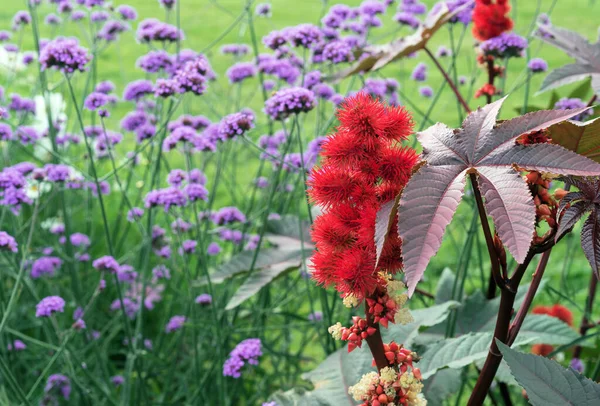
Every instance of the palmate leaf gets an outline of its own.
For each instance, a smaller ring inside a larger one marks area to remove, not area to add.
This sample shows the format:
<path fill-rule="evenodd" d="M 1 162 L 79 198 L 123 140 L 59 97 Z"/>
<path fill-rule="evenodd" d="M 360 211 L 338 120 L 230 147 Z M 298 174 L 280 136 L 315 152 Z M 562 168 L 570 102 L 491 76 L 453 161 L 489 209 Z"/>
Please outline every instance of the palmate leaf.
<path fill-rule="evenodd" d="M 595 93 L 600 94 L 600 42 L 591 45 L 586 39 L 577 33 L 558 27 L 547 24 L 539 26 L 536 36 L 543 41 L 560 49 L 572 57 L 576 59 L 575 63 L 566 65 L 551 72 L 544 80 L 540 89 L 541 92 L 591 77 L 591 86 Z"/>
<path fill-rule="evenodd" d="M 332 78 L 335 81 L 363 72 L 375 71 L 394 61 L 409 55 L 424 48 L 432 36 L 447 22 L 455 15 L 466 7 L 470 6 L 470 2 L 452 12 L 449 11 L 447 6 L 442 3 L 442 6 L 434 13 L 427 16 L 425 20 L 417 29 L 413 34 L 385 45 L 377 45 L 368 47 L 364 49 L 366 56 L 364 56 L 350 68 L 340 72 Z"/>
<path fill-rule="evenodd" d="M 590 214 L 583 226 L 581 234 L 581 245 L 585 255 L 592 269 L 600 279 L 600 216 L 599 212 L 600 208 L 600 179 L 578 179 L 567 177 L 565 181 L 580 189 L 578 192 L 572 192 L 563 197 L 559 205 L 559 224 L 556 236 L 557 240 L 572 228 L 582 217 L 588 213 Z"/>
<path fill-rule="evenodd" d="M 438 370 L 445 367 L 454 368 L 460 368 L 487 357 L 489 346 L 494 334 L 493 329 L 492 328 L 462 335 L 456 338 L 444 339 L 426 346 L 426 351 L 420 354 L 422 358 L 419 365 L 424 378 L 431 376 Z M 581 336 L 565 323 L 555 318 L 545 315 L 527 315 L 517 339 L 514 345 L 534 344 L 541 343 L 557 345 L 570 344 Z"/>
<path fill-rule="evenodd" d="M 600 162 L 600 118 L 585 122 L 567 121 L 555 125 L 549 128 L 548 131 L 553 143 L 560 145 L 579 154 L 587 157 L 597 162 Z"/>
<path fill-rule="evenodd" d="M 437 124 L 417 135 L 423 147 L 423 158 L 426 163 L 411 178 L 401 195 L 398 212 L 398 230 L 403 242 L 403 259 L 409 294 L 412 295 L 430 260 L 440 247 L 444 233 L 460 202 L 464 191 L 466 174 L 470 173 L 478 175 L 478 185 L 486 199 L 486 207 L 495 224 L 499 236 L 517 262 L 521 263 L 526 257 L 533 237 L 535 213 L 533 201 L 525 182 L 514 168 L 554 173 L 589 176 L 600 175 L 600 164 L 560 146 L 549 144 L 519 145 L 514 142 L 520 135 L 545 129 L 582 112 L 587 109 L 537 111 L 497 124 L 497 116 L 505 98 L 470 113 L 460 129 L 454 130 L 442 124 Z"/>
<path fill-rule="evenodd" d="M 497 340 L 497 344 L 514 376 L 519 383 L 526 390 L 529 402 L 535 406 L 571 405 L 578 406 L 590 406 L 600 404 L 600 385 L 580 374 L 570 368 L 566 369 L 556 362 L 540 356 L 521 353 L 514 350 Z"/>

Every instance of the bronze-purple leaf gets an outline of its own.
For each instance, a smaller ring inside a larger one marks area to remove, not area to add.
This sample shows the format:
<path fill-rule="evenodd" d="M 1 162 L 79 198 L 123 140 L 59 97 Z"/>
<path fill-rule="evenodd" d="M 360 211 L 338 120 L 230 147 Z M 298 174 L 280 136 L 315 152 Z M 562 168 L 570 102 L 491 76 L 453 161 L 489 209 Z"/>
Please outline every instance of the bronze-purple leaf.
<path fill-rule="evenodd" d="M 581 218 L 588 213 L 590 214 L 588 218 L 584 223 L 581 234 L 581 243 L 584 253 L 590 264 L 593 271 L 600 277 L 600 208 L 600 179 L 596 178 L 589 178 L 577 179 L 569 177 L 563 179 L 569 184 L 577 187 L 580 190 L 569 193 L 561 199 L 558 213 L 559 221 L 559 225 L 556 236 L 556 240 L 560 239 L 565 233 L 572 229 Z"/>
<path fill-rule="evenodd" d="M 576 60 L 575 63 L 565 65 L 552 71 L 544 80 L 539 92 L 542 92 L 591 77 L 591 86 L 596 94 L 600 94 L 600 41 L 593 44 L 591 44 L 582 36 L 575 32 L 547 24 L 539 24 L 539 28 L 535 35 L 540 39 L 560 49 Z"/>
<path fill-rule="evenodd" d="M 527 186 L 516 168 L 567 175 L 600 176 L 600 164 L 557 145 L 548 144 L 520 145 L 514 141 L 521 135 L 546 128 L 581 113 L 585 109 L 538 111 L 497 124 L 497 116 L 505 98 L 474 111 L 464 120 L 462 128 L 454 130 L 442 124 L 437 124 L 417 135 L 423 149 L 423 158 L 426 162 L 410 180 L 401 195 L 398 211 L 399 234 L 403 241 L 403 259 L 409 294 L 413 293 L 431 258 L 440 247 L 445 230 L 458 206 L 464 192 L 466 173 L 475 173 L 478 177 L 478 186 L 484 195 L 487 212 L 492 218 L 499 236 L 515 259 L 520 263 L 524 260 L 530 247 L 534 232 L 535 207 Z"/>

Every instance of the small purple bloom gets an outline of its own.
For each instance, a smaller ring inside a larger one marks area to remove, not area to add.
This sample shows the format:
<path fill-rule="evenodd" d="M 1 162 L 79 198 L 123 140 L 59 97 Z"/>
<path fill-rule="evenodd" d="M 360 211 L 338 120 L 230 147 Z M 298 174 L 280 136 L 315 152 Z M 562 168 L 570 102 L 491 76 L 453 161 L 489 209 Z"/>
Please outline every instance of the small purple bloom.
<path fill-rule="evenodd" d="M 138 80 L 132 82 L 127 85 L 124 91 L 123 98 L 126 101 L 138 101 L 146 95 L 154 93 L 154 87 L 152 83 L 148 80 Z"/>
<path fill-rule="evenodd" d="M 86 49 L 80 46 L 78 40 L 74 38 L 59 38 L 49 42 L 41 51 L 39 60 L 42 70 L 51 69 L 56 69 L 61 71 L 66 74 L 70 74 L 78 70 L 82 72 L 86 70 L 86 65 L 90 62 L 90 57 Z"/>
<path fill-rule="evenodd" d="M 242 111 L 224 117 L 219 124 L 219 134 L 225 139 L 229 139 L 244 135 L 248 131 L 254 127 L 254 114 L 246 111 Z"/>
<path fill-rule="evenodd" d="M 52 314 L 57 312 L 62 313 L 64 312 L 65 301 L 61 297 L 57 296 L 50 296 L 43 299 L 37 304 L 36 309 L 36 317 L 50 317 Z"/>
<path fill-rule="evenodd" d="M 195 299 L 195 303 L 203 305 L 208 305 L 212 303 L 212 296 L 209 294 L 205 293 L 200 295 Z"/>
<path fill-rule="evenodd" d="M 128 211 L 127 215 L 127 219 L 129 222 L 133 222 L 137 219 L 141 218 L 144 214 L 144 210 L 141 208 L 137 207 L 133 207 L 132 209 Z"/>
<path fill-rule="evenodd" d="M 107 104 L 109 100 L 107 95 L 103 93 L 97 92 L 92 92 L 85 98 L 84 103 L 84 107 L 89 110 L 92 111 L 96 110 L 101 107 Z"/>
<path fill-rule="evenodd" d="M 96 270 L 103 271 L 107 271 L 111 273 L 116 273 L 119 271 L 120 267 L 119 263 L 111 256 L 103 256 L 93 261 L 92 265 Z"/>
<path fill-rule="evenodd" d="M 579 98 L 562 98 L 554 104 L 554 109 L 558 110 L 562 110 L 582 108 L 588 105 Z M 571 118 L 570 120 L 579 121 L 584 121 L 585 119 L 593 114 L 593 109 L 589 109 L 578 115 Z"/>
<path fill-rule="evenodd" d="M 219 254 L 221 252 L 221 248 L 218 243 L 215 242 L 211 242 L 207 248 L 207 254 L 210 256 L 215 256 Z"/>
<path fill-rule="evenodd" d="M 31 278 L 35 279 L 39 278 L 45 275 L 54 276 L 56 270 L 62 266 L 62 261 L 60 258 L 52 256 L 48 256 L 46 257 L 42 257 L 34 261 L 32 265 L 31 274 Z"/>
<path fill-rule="evenodd" d="M 186 317 L 184 316 L 179 315 L 171 317 L 165 328 L 166 333 L 171 333 L 180 329 L 181 329 L 186 321 Z"/>
<path fill-rule="evenodd" d="M 71 387 L 69 378 L 64 375 L 58 374 L 54 374 L 49 376 L 46 384 L 44 388 L 44 392 L 49 395 L 60 394 L 65 400 L 69 400 L 71 391 Z"/>
<path fill-rule="evenodd" d="M 277 91 L 274 95 L 265 102 L 265 111 L 273 120 L 283 120 L 293 114 L 297 114 L 303 112 L 307 112 L 313 109 L 316 105 L 316 100 L 313 92 L 307 89 L 300 87 L 294 87 L 292 88 L 288 88 Z"/>
<path fill-rule="evenodd" d="M 247 62 L 240 62 L 230 67 L 227 71 L 227 75 L 231 83 L 238 83 L 243 81 L 244 79 L 252 77 L 256 75 L 256 68 L 253 63 Z"/>
<path fill-rule="evenodd" d="M 570 368 L 571 368 L 581 374 L 583 373 L 585 368 L 584 365 L 584 364 L 581 359 L 577 358 L 573 358 L 570 363 Z"/>
<path fill-rule="evenodd" d="M 526 39 L 514 33 L 503 33 L 498 36 L 490 39 L 481 43 L 480 48 L 482 52 L 486 55 L 502 58 L 509 57 L 520 57 L 523 51 L 527 48 L 528 44 Z"/>
<path fill-rule="evenodd" d="M 544 59 L 540 58 L 534 58 L 529 61 L 529 62 L 527 66 L 531 73 L 539 73 L 546 72 L 548 68 L 548 64 L 547 63 Z"/>
<path fill-rule="evenodd" d="M 419 92 L 421 96 L 428 98 L 429 98 L 433 97 L 434 91 L 433 93 L 433 89 L 429 86 L 423 86 L 419 88 Z"/>
<path fill-rule="evenodd" d="M 239 343 L 229 355 L 229 357 L 225 362 L 223 366 L 223 375 L 232 377 L 238 379 L 241 375 L 241 370 L 246 363 L 252 365 L 258 365 L 258 358 L 262 355 L 261 340 L 257 338 L 250 338 Z"/>
<path fill-rule="evenodd" d="M 427 78 L 427 65 L 423 63 L 419 63 L 412 72 L 411 77 L 413 80 L 421 82 L 426 80 Z"/>
<path fill-rule="evenodd" d="M 112 377 L 111 376 L 111 381 L 113 384 L 113 385 L 117 387 L 122 385 L 123 384 L 125 380 L 123 376 L 119 375 L 117 375 Z"/>
<path fill-rule="evenodd" d="M 0 250 L 5 251 L 10 251 L 14 253 L 18 252 L 18 245 L 15 239 L 7 233 L 3 231 L 0 231 Z"/>

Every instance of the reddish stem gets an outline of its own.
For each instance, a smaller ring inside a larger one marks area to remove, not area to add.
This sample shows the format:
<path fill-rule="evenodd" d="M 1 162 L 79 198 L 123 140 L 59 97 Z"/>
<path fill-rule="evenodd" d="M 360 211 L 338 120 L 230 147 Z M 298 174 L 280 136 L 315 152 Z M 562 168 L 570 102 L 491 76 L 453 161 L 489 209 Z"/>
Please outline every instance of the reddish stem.
<path fill-rule="evenodd" d="M 598 281 L 598 279 L 595 273 L 592 273 L 590 283 L 587 302 L 585 311 L 581 323 L 579 331 L 581 336 L 585 335 L 587 332 L 594 324 L 589 322 L 588 318 L 591 314 L 596 293 Z M 574 348 L 573 357 L 579 359 L 583 348 L 579 345 Z"/>
<path fill-rule="evenodd" d="M 491 230 L 489 226 L 481 193 L 478 187 L 477 177 L 475 173 L 470 173 L 470 178 L 477 204 L 478 212 L 484 233 L 489 256 L 490 257 L 491 267 L 490 288 L 488 288 L 488 296 L 490 296 L 490 291 L 495 292 L 495 286 L 496 284 L 500 286 L 503 282 L 500 272 L 499 261 Z"/>
<path fill-rule="evenodd" d="M 443 76 L 446 81 L 453 91 L 457 98 L 459 102 L 463 107 L 468 114 L 471 110 L 466 102 L 460 93 L 455 83 L 451 79 L 448 75 L 435 56 L 431 52 L 426 46 L 424 49 L 426 53 L 427 53 L 434 63 Z"/>
<path fill-rule="evenodd" d="M 366 318 L 368 326 L 375 328 L 376 332 L 366 338 L 367 343 L 375 361 L 378 371 L 382 371 L 380 370 L 390 365 L 385 355 L 384 348 L 379 326 L 379 323 L 374 323 L 372 317 L 368 311 L 368 306 L 366 302 L 365 304 Z"/>
<path fill-rule="evenodd" d="M 488 59 L 487 62 L 488 80 L 488 84 L 489 84 L 493 86 L 496 74 L 494 68 L 494 60 L 492 59 Z M 486 101 L 489 105 L 492 101 L 492 95 L 488 94 L 486 94 Z"/>
<path fill-rule="evenodd" d="M 541 257 L 528 290 L 515 318 L 511 324 L 509 330 L 509 334 L 507 343 L 509 346 L 513 344 L 532 303 L 539 286 L 551 253 L 551 248 L 543 253 Z"/>

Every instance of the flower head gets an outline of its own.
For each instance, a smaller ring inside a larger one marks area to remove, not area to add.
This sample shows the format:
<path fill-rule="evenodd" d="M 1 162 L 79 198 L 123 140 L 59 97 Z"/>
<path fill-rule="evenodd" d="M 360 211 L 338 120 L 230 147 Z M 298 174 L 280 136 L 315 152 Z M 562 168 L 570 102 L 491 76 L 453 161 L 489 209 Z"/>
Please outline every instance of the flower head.
<path fill-rule="evenodd" d="M 36 309 L 36 317 L 50 317 L 52 314 L 57 312 L 62 313 L 64 312 L 65 300 L 58 296 L 50 296 L 43 299 L 37 304 Z"/>
<path fill-rule="evenodd" d="M 86 49 L 80 46 L 78 40 L 74 38 L 58 38 L 45 45 L 41 51 L 39 60 L 42 70 L 51 69 L 56 69 L 66 74 L 70 74 L 78 70 L 83 72 L 87 69 L 86 66 L 90 61 L 90 57 Z"/>

